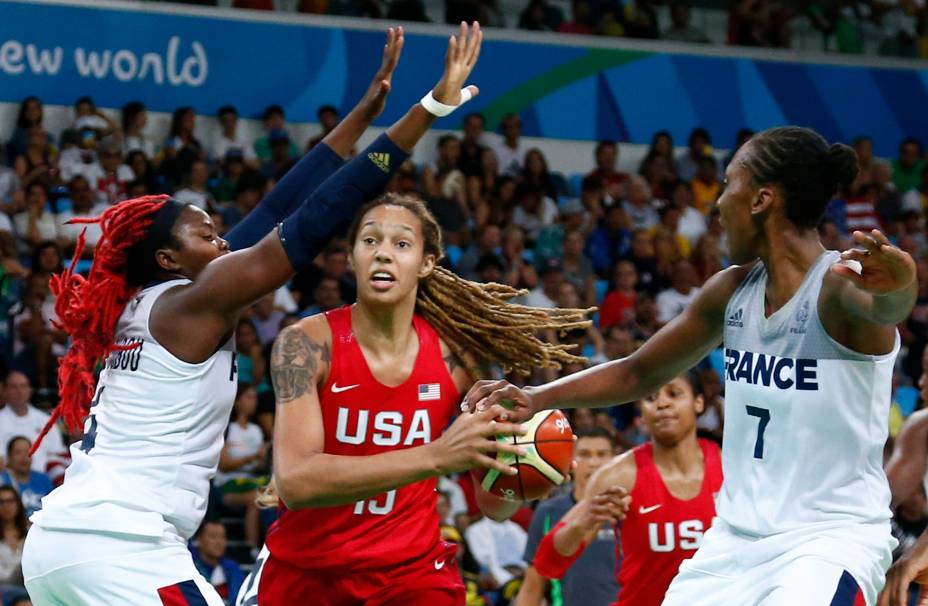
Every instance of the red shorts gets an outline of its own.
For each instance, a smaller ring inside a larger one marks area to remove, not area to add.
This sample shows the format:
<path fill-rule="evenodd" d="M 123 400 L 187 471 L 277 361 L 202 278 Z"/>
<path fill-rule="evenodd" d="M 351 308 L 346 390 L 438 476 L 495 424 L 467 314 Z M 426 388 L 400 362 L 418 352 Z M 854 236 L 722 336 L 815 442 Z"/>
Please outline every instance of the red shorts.
<path fill-rule="evenodd" d="M 430 555 L 420 560 L 387 570 L 353 573 L 342 575 L 334 571 L 308 571 L 278 559 L 271 554 L 262 567 L 258 591 L 260 606 L 291 606 L 295 604 L 311 604 L 315 606 L 461 606 L 465 601 L 465 588 L 460 576 L 456 559 L 457 545 L 441 541 Z"/>

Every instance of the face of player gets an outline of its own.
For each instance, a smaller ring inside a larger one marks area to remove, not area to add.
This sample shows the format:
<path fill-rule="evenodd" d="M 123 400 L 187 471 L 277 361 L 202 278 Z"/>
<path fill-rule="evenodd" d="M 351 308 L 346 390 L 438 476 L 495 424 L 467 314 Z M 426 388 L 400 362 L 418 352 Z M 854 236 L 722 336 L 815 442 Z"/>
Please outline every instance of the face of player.
<path fill-rule="evenodd" d="M 755 241 L 758 231 L 751 213 L 752 205 L 758 197 L 760 189 L 742 163 L 745 154 L 749 152 L 751 144 L 747 144 L 738 151 L 726 170 L 725 177 L 725 187 L 717 203 L 720 214 L 720 220 L 728 237 L 732 263 L 743 264 L 754 260 L 757 256 Z"/>
<path fill-rule="evenodd" d="M 641 407 L 643 420 L 655 441 L 666 447 L 673 447 L 696 430 L 696 418 L 703 411 L 704 403 L 703 396 L 695 394 L 692 386 L 686 376 L 680 375 L 659 389 L 657 393 L 642 400 Z"/>
<path fill-rule="evenodd" d="M 212 260 L 229 252 L 229 245 L 218 233 L 209 215 L 204 211 L 189 204 L 181 211 L 173 228 L 175 238 L 179 246 L 175 248 L 162 248 L 155 253 L 158 264 L 168 272 L 178 273 L 193 280 Z"/>
<path fill-rule="evenodd" d="M 429 275 L 435 266 L 435 256 L 425 253 L 425 241 L 420 220 L 409 210 L 400 206 L 386 204 L 370 209 L 361 220 L 361 226 L 353 246 L 351 262 L 356 274 L 359 302 L 372 305 L 392 307 L 405 300 L 414 300 L 419 280 Z"/>
<path fill-rule="evenodd" d="M 574 473 L 574 478 L 578 488 L 582 489 L 593 474 L 613 457 L 614 453 L 612 443 L 604 437 L 582 437 L 577 440 L 574 450 L 574 459 L 576 466 Z"/>

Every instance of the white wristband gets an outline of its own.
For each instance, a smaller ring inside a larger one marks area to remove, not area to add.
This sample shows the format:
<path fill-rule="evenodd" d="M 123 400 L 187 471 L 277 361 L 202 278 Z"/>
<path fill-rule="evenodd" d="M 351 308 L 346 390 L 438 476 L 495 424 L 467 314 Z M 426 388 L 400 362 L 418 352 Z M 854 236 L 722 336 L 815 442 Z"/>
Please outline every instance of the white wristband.
<path fill-rule="evenodd" d="M 472 98 L 471 92 L 469 88 L 461 89 L 461 102 L 457 105 L 450 105 L 439 102 L 434 97 L 431 90 L 420 100 L 420 103 L 425 110 L 437 117 L 444 117 L 449 115 L 462 105 Z"/>

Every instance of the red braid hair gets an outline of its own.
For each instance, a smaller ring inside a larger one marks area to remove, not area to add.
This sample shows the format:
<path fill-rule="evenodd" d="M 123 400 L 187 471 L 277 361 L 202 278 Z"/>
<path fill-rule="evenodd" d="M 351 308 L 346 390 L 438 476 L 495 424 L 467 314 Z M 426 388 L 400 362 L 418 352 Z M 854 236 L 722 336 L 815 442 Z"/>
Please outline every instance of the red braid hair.
<path fill-rule="evenodd" d="M 93 218 L 74 218 L 69 223 L 84 224 L 100 223 L 102 235 L 95 249 L 89 276 L 85 278 L 73 272 L 85 246 L 85 233 L 79 236 L 70 266 L 50 279 L 51 292 L 56 296 L 55 309 L 58 319 L 55 326 L 71 335 L 72 345 L 59 362 L 58 377 L 60 400 L 46 425 L 33 444 L 31 453 L 35 452 L 44 437 L 59 417 L 63 416 L 69 431 L 76 432 L 81 428 L 95 390 L 94 371 L 98 362 L 114 350 L 132 348 L 113 343 L 116 325 L 126 305 L 138 289 L 127 280 L 128 250 L 144 238 L 153 220 L 153 216 L 170 200 L 167 195 L 137 197 L 110 207 L 101 216 Z"/>

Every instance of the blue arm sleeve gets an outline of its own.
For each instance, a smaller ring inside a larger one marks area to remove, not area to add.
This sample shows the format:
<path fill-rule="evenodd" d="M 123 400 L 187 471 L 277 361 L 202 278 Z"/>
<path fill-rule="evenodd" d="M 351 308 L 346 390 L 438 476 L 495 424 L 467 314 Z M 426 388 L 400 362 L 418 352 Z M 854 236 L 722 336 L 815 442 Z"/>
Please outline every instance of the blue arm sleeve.
<path fill-rule="evenodd" d="M 367 201 L 380 194 L 393 175 L 409 155 L 383 134 L 357 156 L 328 179 L 291 215 L 280 224 L 278 231 L 281 241 L 295 271 L 299 271 L 309 266 L 330 240 L 344 231 L 360 207 Z"/>
<path fill-rule="evenodd" d="M 275 186 L 259 205 L 232 229 L 225 237 L 232 250 L 239 250 L 252 246 L 273 230 L 276 225 L 289 216 L 299 207 L 300 203 L 310 197 L 318 187 L 344 164 L 343 159 L 324 143 L 320 143 L 301 159 Z"/>

